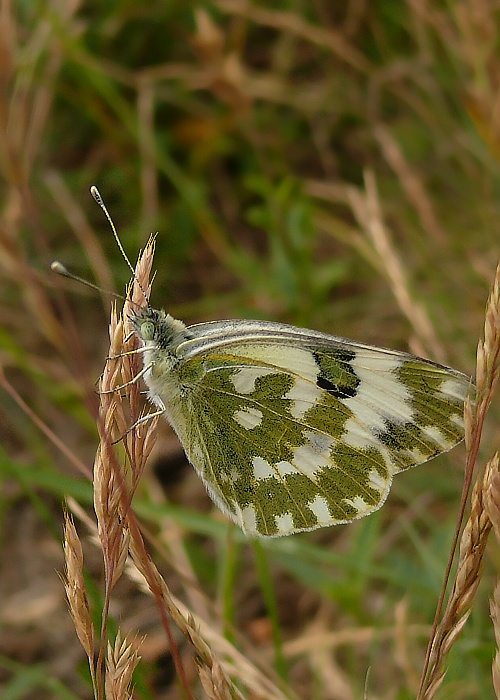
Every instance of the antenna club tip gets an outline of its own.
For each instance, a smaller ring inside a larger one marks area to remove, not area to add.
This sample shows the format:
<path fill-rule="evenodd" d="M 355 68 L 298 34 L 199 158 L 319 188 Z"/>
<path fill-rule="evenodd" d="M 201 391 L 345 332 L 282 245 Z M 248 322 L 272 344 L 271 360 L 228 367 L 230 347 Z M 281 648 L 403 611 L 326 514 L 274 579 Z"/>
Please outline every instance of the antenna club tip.
<path fill-rule="evenodd" d="M 64 265 L 59 261 L 56 260 L 51 263 L 50 267 L 52 271 L 64 276 L 68 276 L 68 271 Z"/>
<path fill-rule="evenodd" d="M 103 205 L 103 201 L 98 189 L 94 184 L 90 188 L 90 192 L 92 196 L 99 205 Z"/>

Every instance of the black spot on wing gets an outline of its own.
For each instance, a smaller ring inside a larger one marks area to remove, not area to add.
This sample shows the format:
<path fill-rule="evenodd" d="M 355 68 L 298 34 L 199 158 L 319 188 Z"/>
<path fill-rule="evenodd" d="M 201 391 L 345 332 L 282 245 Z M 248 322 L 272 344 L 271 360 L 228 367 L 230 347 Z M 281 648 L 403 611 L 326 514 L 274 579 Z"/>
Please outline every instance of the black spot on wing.
<path fill-rule="evenodd" d="M 347 396 L 351 397 L 356 393 L 346 393 L 345 388 L 339 388 L 339 386 L 333 383 L 325 377 L 319 375 L 316 382 L 317 386 L 327 391 L 328 393 L 337 398 L 344 398 Z M 348 391 L 352 392 L 352 388 Z"/>
<path fill-rule="evenodd" d="M 347 349 L 330 349 L 326 352 L 317 351 L 312 353 L 319 370 L 316 382 L 317 386 L 327 391 L 329 394 L 338 399 L 352 398 L 356 396 L 360 380 L 350 362 L 355 358 L 355 352 Z"/>

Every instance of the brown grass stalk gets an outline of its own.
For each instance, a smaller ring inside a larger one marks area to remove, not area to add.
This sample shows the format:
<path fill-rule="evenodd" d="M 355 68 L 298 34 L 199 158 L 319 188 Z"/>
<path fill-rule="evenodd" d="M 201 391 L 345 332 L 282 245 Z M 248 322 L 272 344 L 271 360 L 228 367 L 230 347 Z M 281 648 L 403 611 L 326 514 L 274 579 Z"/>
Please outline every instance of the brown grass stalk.
<path fill-rule="evenodd" d="M 94 465 L 94 503 L 98 524 L 98 532 L 103 554 L 105 575 L 105 595 L 101 626 L 101 635 L 96 670 L 98 697 L 102 697 L 104 692 L 103 673 L 107 633 L 107 621 L 112 590 L 122 573 L 128 553 L 131 538 L 142 541 L 138 524 L 130 507 L 132 498 L 155 440 L 155 421 L 148 421 L 135 425 L 141 416 L 140 388 L 135 380 L 140 370 L 141 359 L 134 346 L 134 338 L 130 332 L 128 317 L 131 311 L 147 304 L 150 290 L 150 279 L 154 250 L 154 238 L 150 240 L 136 267 L 135 279 L 124 306 L 123 314 L 119 320 L 113 309 L 110 324 L 110 349 L 104 371 L 99 384 L 100 402 L 98 425 L 100 440 Z M 173 660 L 181 683 L 188 698 L 190 694 L 181 660 L 167 618 L 163 616 L 162 621 L 168 637 Z M 114 443 L 118 440 L 122 441 L 125 453 L 125 467 L 120 463 Z M 123 395 L 117 387 L 125 387 Z"/>
<path fill-rule="evenodd" d="M 448 238 L 447 234 L 442 228 L 435 213 L 432 199 L 428 194 L 420 176 L 415 169 L 411 167 L 404 155 L 402 149 L 390 130 L 379 122 L 374 128 L 374 135 L 387 162 L 396 174 L 409 202 L 415 210 L 419 218 L 422 229 L 442 248 L 447 244 Z"/>
<path fill-rule="evenodd" d="M 445 663 L 450 650 L 460 634 L 470 614 L 477 589 L 481 578 L 483 557 L 491 527 L 491 522 L 485 507 L 485 496 L 498 465 L 493 459 L 486 467 L 484 475 L 476 483 L 472 493 L 470 514 L 461 537 L 456 574 L 453 586 L 448 602 L 433 639 L 430 657 L 430 673 L 424 689 L 419 696 L 423 700 L 432 700 L 445 677 Z"/>
<path fill-rule="evenodd" d="M 500 460 L 497 453 L 494 458 L 495 462 L 495 470 L 485 495 L 485 503 L 497 542 L 500 543 Z M 497 650 L 492 665 L 492 677 L 494 689 L 497 699 L 500 699 L 500 581 L 497 581 L 490 604 L 490 612 L 494 631 Z"/>
<path fill-rule="evenodd" d="M 371 68 L 371 64 L 353 45 L 347 42 L 341 32 L 315 26 L 301 18 L 298 13 L 282 11 L 275 11 L 258 5 L 237 0 L 217 0 L 215 4 L 220 10 L 236 17 L 242 17 L 250 19 L 257 24 L 291 34 L 327 50 L 338 56 L 343 61 L 362 73 L 368 73 Z"/>
<path fill-rule="evenodd" d="M 229 641 L 223 635 L 213 623 L 191 613 L 189 608 L 171 592 L 152 561 L 150 566 L 156 575 L 156 587 L 163 599 L 165 607 L 183 634 L 196 651 L 199 673 L 203 672 L 205 679 L 207 673 L 213 676 L 214 683 L 220 688 L 220 673 L 224 671 L 229 691 L 238 698 L 242 697 L 240 692 L 231 685 L 230 677 L 237 678 L 251 690 L 254 697 L 269 700 L 291 700 L 295 697 L 287 687 L 287 693 L 280 690 L 271 678 L 272 671 L 268 668 L 261 671 L 246 654 L 241 652 Z M 156 591 L 151 590 L 150 581 L 145 580 L 144 557 L 136 558 L 132 547 L 132 554 L 136 569 L 130 572 L 131 577 L 136 580 L 139 586 L 156 596 Z"/>
<path fill-rule="evenodd" d="M 173 601 L 169 589 L 148 554 L 136 519 L 130 508 L 131 499 L 142 474 L 148 457 L 154 444 L 156 420 L 137 423 L 142 416 L 139 384 L 135 380 L 142 364 L 141 355 L 134 351 L 134 340 L 129 331 L 128 317 L 131 311 L 145 305 L 150 291 L 150 278 L 155 241 L 151 240 L 142 255 L 136 269 L 136 279 L 125 303 L 122 319 L 118 320 L 114 312 L 111 319 L 109 356 L 100 384 L 101 395 L 100 430 L 101 442 L 95 463 L 96 475 L 94 479 L 95 500 L 99 534 L 105 561 L 106 583 L 106 613 L 112 588 L 121 573 L 129 550 L 136 566 L 144 577 L 154 597 L 169 641 L 169 645 L 186 697 L 191 697 L 176 644 L 170 629 L 167 612 L 196 650 L 198 658 L 203 661 L 200 668 L 206 669 L 200 675 L 206 685 L 212 677 L 212 686 L 220 694 L 216 697 L 240 697 L 233 684 L 222 671 L 221 666 L 198 634 L 191 620 L 182 615 Z M 118 463 L 113 441 L 122 436 L 128 469 L 123 473 Z M 113 391 L 117 386 L 124 386 L 123 390 Z M 103 624 L 102 640 L 105 636 L 105 624 Z"/>
<path fill-rule="evenodd" d="M 490 602 L 490 612 L 493 625 L 497 650 L 492 665 L 492 679 L 495 693 L 497 700 L 500 698 L 500 581 L 498 581 L 494 589 L 492 598 Z"/>
<path fill-rule="evenodd" d="M 466 461 L 464 480 L 455 536 L 439 602 L 437 607 L 436 616 L 424 666 L 418 700 L 431 700 L 445 676 L 444 664 L 450 649 L 462 630 L 470 611 L 481 574 L 481 565 L 487 538 L 492 525 L 485 503 L 498 467 L 496 456 L 488 463 L 483 476 L 478 479 L 472 495 L 470 515 L 462 536 L 459 552 L 459 558 L 453 587 L 444 613 L 440 621 L 444 596 L 474 474 L 485 420 L 500 374 L 500 267 L 499 263 L 486 307 L 483 339 L 479 341 L 477 352 L 476 383 L 477 390 L 475 403 L 467 399 L 464 412 L 465 423 Z"/>

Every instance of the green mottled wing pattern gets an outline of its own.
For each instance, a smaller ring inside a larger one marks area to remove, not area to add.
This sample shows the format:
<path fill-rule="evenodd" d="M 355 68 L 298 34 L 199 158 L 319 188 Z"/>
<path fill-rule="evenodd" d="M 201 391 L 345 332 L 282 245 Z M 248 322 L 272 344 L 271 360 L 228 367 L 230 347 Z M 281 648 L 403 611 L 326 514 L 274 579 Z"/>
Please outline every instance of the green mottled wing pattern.
<path fill-rule="evenodd" d="M 174 377 L 183 391 L 182 407 L 175 417 L 169 416 L 191 461 L 217 505 L 250 535 L 276 536 L 354 520 L 377 510 L 385 501 L 395 473 L 421 463 L 452 447 L 463 438 L 463 403 L 471 382 L 468 377 L 445 367 L 405 354 L 344 341 L 334 342 L 322 334 L 306 335 L 296 329 L 295 343 L 278 338 L 232 338 L 213 347 L 200 346 L 193 352 L 187 352 Z M 160 398 L 168 406 L 168 395 Z"/>

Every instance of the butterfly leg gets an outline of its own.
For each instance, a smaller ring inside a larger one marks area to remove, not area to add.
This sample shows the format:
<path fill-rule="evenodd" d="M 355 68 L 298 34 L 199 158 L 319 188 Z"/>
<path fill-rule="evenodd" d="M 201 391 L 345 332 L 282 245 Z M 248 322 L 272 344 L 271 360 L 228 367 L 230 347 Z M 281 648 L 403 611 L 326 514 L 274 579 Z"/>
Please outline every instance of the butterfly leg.
<path fill-rule="evenodd" d="M 115 387 L 109 390 L 99 391 L 98 393 L 103 395 L 107 394 L 111 394 L 116 392 L 129 386 L 136 383 L 145 373 L 153 367 L 154 363 L 152 361 L 146 365 L 129 381 L 121 385 Z"/>

